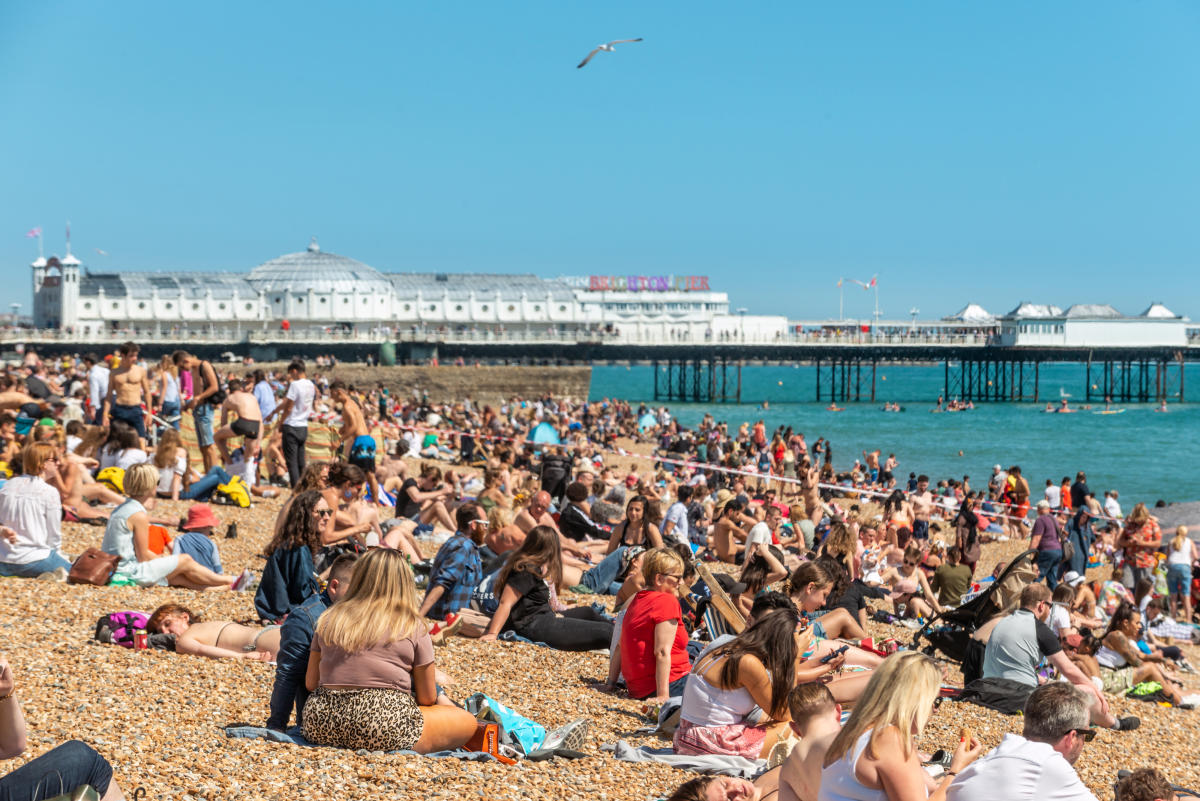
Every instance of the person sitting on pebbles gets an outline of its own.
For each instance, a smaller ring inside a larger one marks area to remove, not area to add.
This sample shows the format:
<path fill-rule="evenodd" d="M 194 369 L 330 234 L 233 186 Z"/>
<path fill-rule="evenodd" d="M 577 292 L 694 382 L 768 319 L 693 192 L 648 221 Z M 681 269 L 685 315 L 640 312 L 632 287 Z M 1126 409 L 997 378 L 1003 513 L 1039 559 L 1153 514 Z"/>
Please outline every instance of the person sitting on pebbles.
<path fill-rule="evenodd" d="M 198 615 L 187 608 L 177 604 L 166 604 L 157 608 L 151 615 L 147 624 L 148 633 L 176 634 L 176 649 L 178 653 L 218 658 L 247 659 L 261 661 L 273 661 L 280 646 L 280 625 L 270 625 L 261 628 L 251 627 L 228 621 L 201 621 Z"/>

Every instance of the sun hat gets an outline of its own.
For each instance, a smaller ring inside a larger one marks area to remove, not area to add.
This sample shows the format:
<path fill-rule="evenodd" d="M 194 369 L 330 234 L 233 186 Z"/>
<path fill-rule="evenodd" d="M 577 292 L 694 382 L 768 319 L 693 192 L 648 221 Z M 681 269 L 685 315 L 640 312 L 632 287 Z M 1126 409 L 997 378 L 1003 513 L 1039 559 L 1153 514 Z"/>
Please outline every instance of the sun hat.
<path fill-rule="evenodd" d="M 1077 587 L 1085 581 L 1085 577 L 1076 571 L 1068 571 L 1062 578 L 1062 582 L 1067 584 L 1072 587 Z"/>
<path fill-rule="evenodd" d="M 217 527 L 220 523 L 209 505 L 205 503 L 197 503 L 189 508 L 187 518 L 185 524 L 182 528 L 186 531 L 209 527 Z"/>
<path fill-rule="evenodd" d="M 632 488 L 636 486 L 638 482 L 638 477 L 636 473 L 630 473 L 625 479 L 625 484 L 627 488 Z"/>
<path fill-rule="evenodd" d="M 723 509 L 730 501 L 734 500 L 735 496 L 729 489 L 720 489 L 717 493 L 715 502 L 714 503 L 714 512 L 717 512 Z"/>

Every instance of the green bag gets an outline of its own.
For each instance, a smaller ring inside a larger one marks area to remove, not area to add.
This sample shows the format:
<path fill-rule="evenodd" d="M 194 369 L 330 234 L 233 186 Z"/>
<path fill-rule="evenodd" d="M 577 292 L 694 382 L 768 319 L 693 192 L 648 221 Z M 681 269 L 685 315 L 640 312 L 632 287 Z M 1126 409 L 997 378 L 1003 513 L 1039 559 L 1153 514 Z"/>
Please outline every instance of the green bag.
<path fill-rule="evenodd" d="M 50 798 L 45 801 L 100 801 L 101 796 L 94 788 L 89 785 L 83 785 L 69 792 Z"/>

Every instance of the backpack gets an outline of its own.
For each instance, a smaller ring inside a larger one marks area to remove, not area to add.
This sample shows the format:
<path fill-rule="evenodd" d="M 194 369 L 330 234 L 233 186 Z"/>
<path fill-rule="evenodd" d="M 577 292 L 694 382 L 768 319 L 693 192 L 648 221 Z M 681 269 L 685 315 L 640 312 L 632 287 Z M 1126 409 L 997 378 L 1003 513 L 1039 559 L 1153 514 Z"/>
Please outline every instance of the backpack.
<path fill-rule="evenodd" d="M 242 508 L 249 508 L 251 504 L 249 488 L 240 476 L 233 476 L 229 482 L 218 486 L 214 491 L 211 498 L 212 502 L 217 504 L 235 506 Z"/>
<path fill-rule="evenodd" d="M 111 489 L 119 493 L 124 494 L 123 485 L 124 469 L 113 466 L 100 470 L 96 477 L 97 481 L 105 485 Z"/>
<path fill-rule="evenodd" d="M 97 621 L 94 632 L 94 639 L 102 643 L 119 645 L 128 648 L 134 648 L 134 631 L 139 630 L 146 630 L 150 617 L 144 613 L 133 611 L 124 611 L 102 615 Z"/>

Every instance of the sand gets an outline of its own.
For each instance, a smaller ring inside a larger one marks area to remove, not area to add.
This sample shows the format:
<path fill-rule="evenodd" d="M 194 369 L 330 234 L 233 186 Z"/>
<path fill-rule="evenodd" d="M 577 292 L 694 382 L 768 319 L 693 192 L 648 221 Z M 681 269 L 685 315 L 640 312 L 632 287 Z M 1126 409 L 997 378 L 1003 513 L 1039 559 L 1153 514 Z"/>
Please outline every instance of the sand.
<path fill-rule="evenodd" d="M 265 723 L 274 667 L 261 663 L 210 659 L 100 645 L 91 640 L 94 623 L 102 613 L 130 609 L 149 611 L 164 601 L 179 602 L 211 619 L 243 620 L 254 616 L 251 593 L 73 586 L 25 579 L 0 579 L 5 605 L 3 650 L 12 664 L 29 731 L 28 759 L 72 737 L 88 741 L 111 760 L 123 788 L 146 787 L 149 798 L 177 799 L 280 798 L 363 799 L 381 797 L 638 800 L 660 797 L 693 775 L 662 766 L 622 763 L 600 753 L 598 746 L 622 738 L 638 745 L 664 743 L 631 733 L 647 723 L 639 701 L 599 693 L 584 681 L 604 679 L 608 658 L 598 653 L 569 654 L 525 644 L 483 643 L 455 637 L 436 651 L 437 664 L 454 680 L 448 691 L 459 700 L 481 690 L 551 728 L 582 716 L 594 722 L 586 759 L 506 766 L 444 759 L 366 754 L 227 738 L 221 728 L 229 723 Z M 1076 765 L 1082 777 L 1099 797 L 1107 798 L 1117 770 L 1154 764 L 1182 785 L 1200 786 L 1200 712 L 1161 708 L 1143 702 L 1111 699 L 1116 714 L 1138 714 L 1144 722 L 1136 733 L 1101 732 Z M 237 520 L 240 537 L 217 541 L 228 573 L 262 568 L 261 552 L 283 498 L 260 500 L 249 510 L 214 507 L 223 521 Z M 968 704 L 943 704 L 920 743 L 925 750 L 952 746 L 962 725 L 973 729 L 989 749 L 1008 731 L 1019 731 L 1021 722 Z M 64 525 L 64 551 L 73 554 L 100 543 L 103 529 L 79 524 Z M 1021 550 L 1016 542 L 985 546 L 981 571 Z M 871 624 L 871 634 L 912 638 L 909 629 Z M 161 502 L 159 509 L 182 513 L 186 503 Z M 566 602 L 591 603 L 596 597 L 567 595 Z M 1188 675 L 1188 693 L 1200 684 Z"/>

